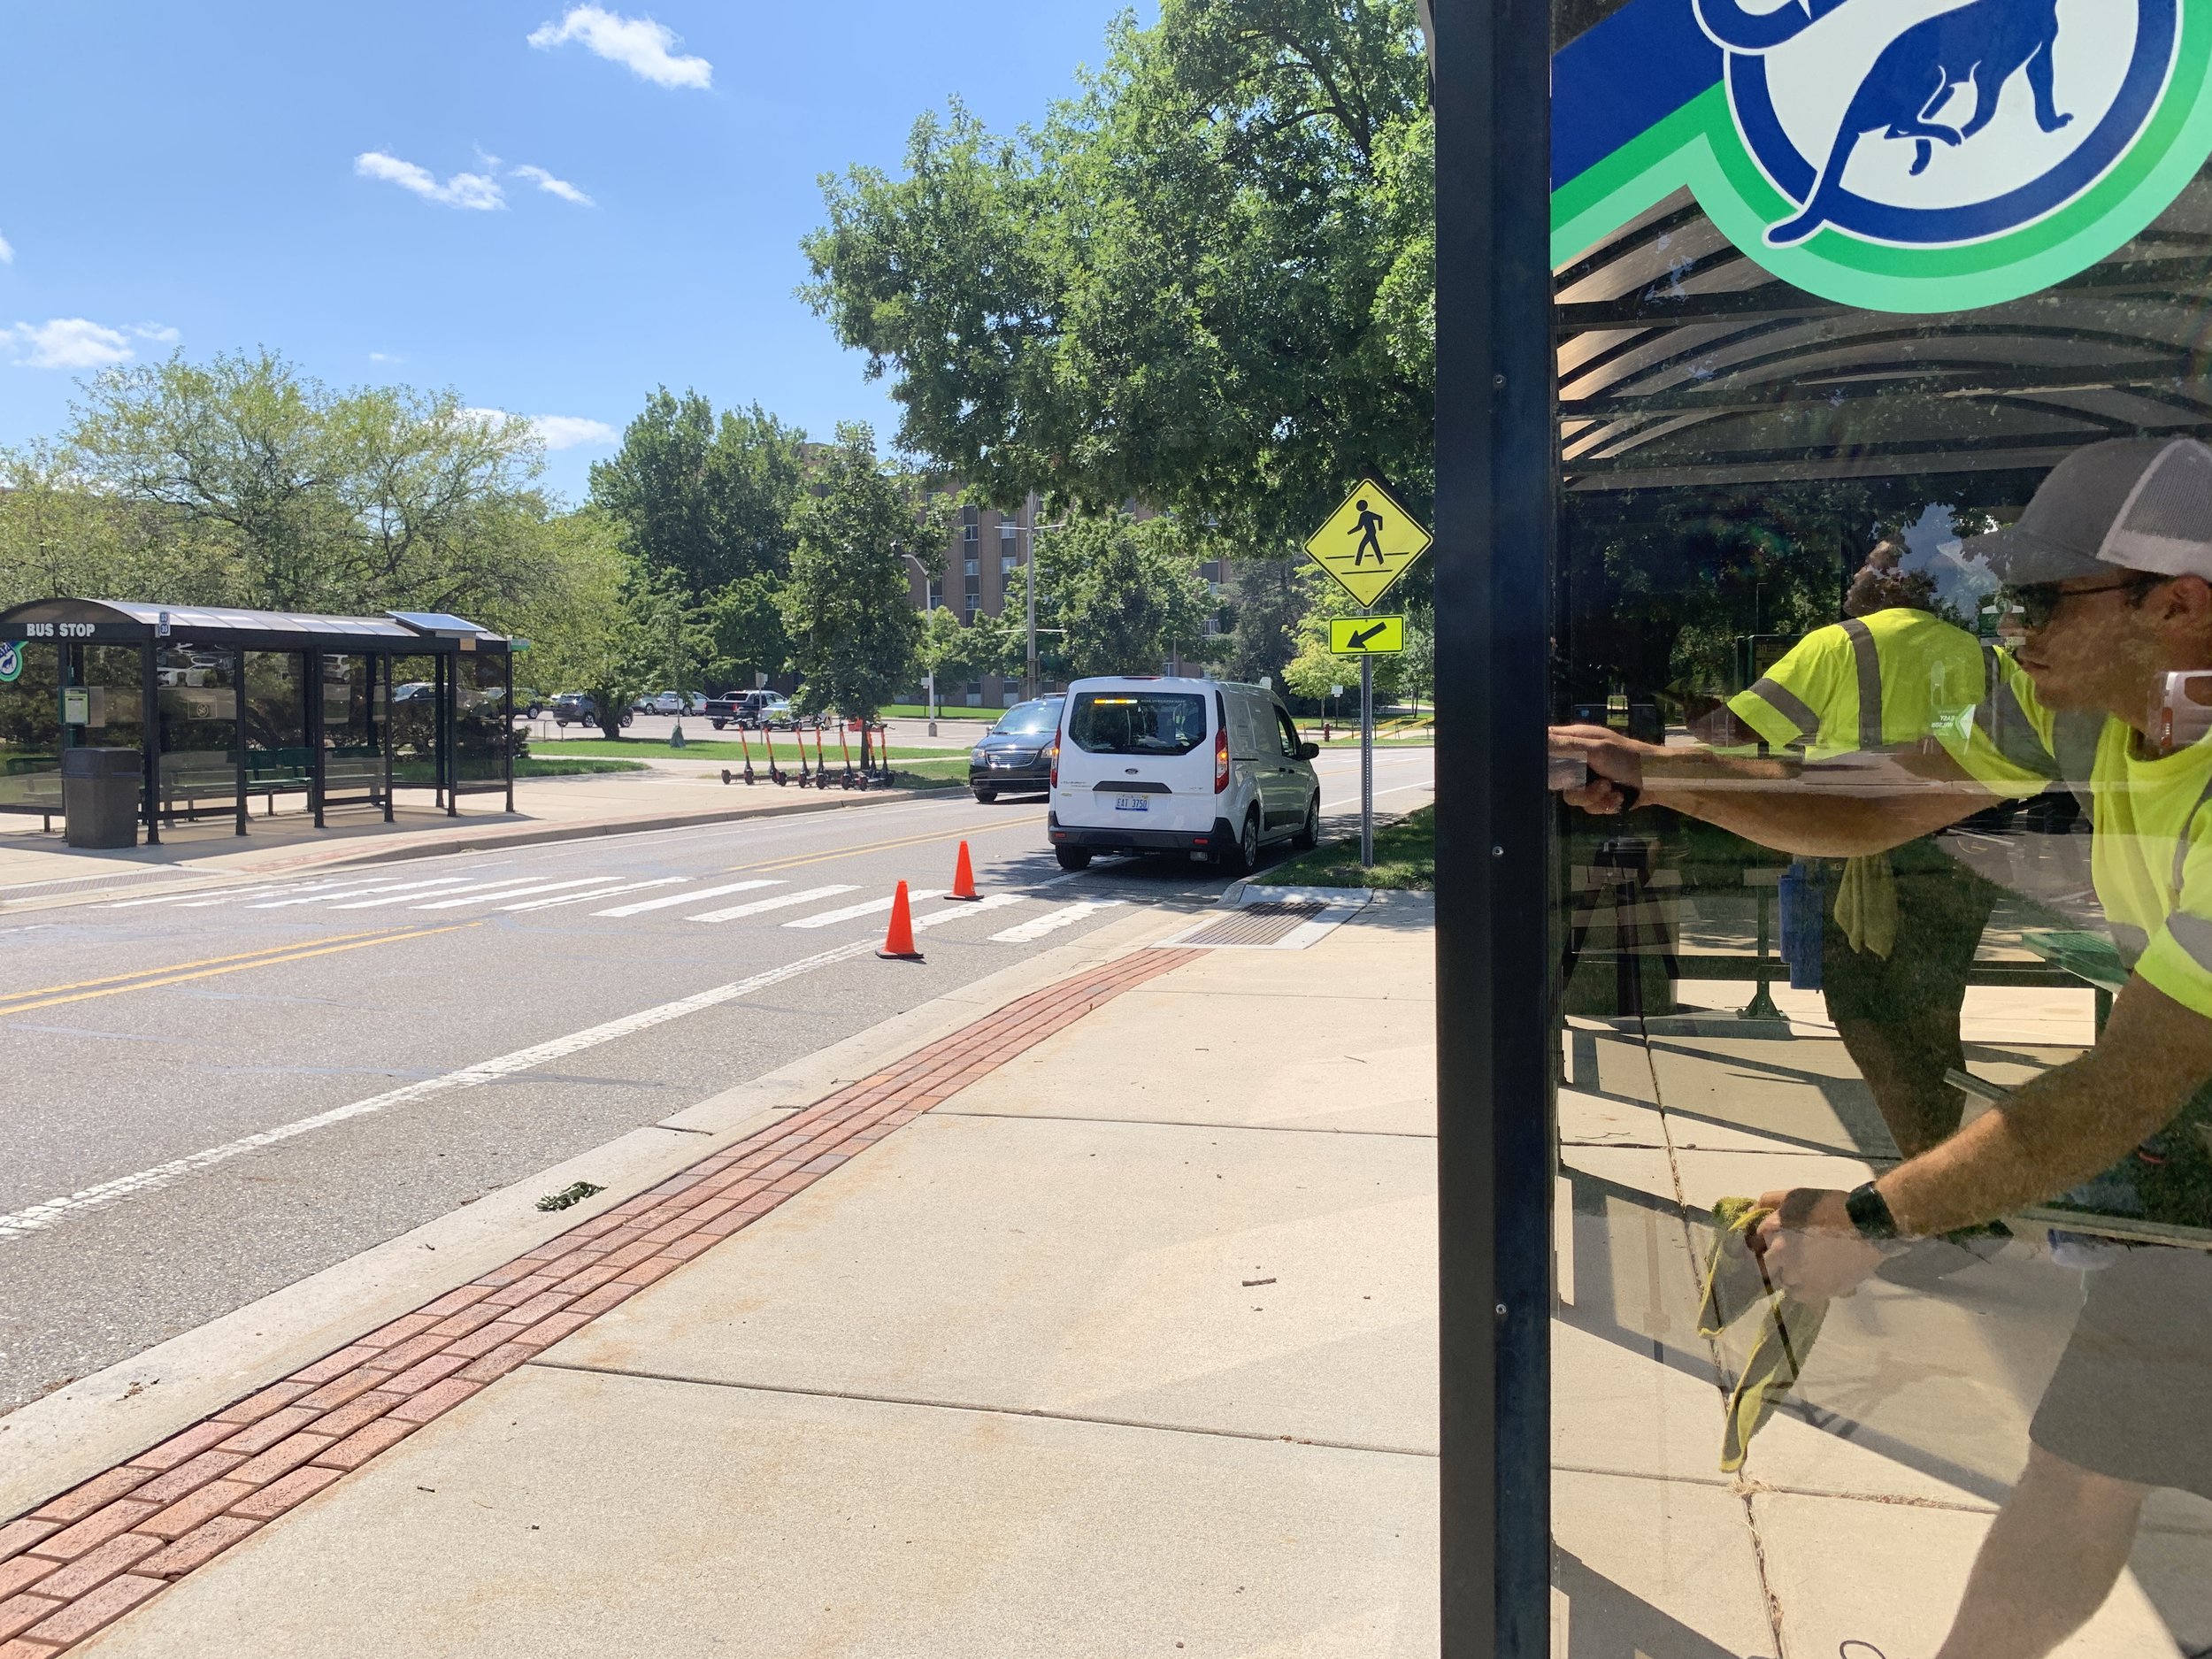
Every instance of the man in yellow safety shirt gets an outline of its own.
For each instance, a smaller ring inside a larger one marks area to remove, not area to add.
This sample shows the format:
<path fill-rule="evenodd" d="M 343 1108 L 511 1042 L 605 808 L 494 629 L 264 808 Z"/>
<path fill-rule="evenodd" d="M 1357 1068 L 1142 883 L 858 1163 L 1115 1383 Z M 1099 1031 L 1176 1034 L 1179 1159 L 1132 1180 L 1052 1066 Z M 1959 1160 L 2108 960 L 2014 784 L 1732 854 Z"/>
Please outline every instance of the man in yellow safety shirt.
<path fill-rule="evenodd" d="M 1966 1064 L 1959 1028 L 1969 972 L 1997 897 L 1995 889 L 1927 839 L 1847 861 L 1823 906 L 1821 988 L 1831 1018 L 1901 1155 L 1911 1156 L 1936 1144 L 1958 1126 L 1965 1102 L 1947 1075 Z M 1753 742 L 1816 764 L 1924 748 L 1939 728 L 1964 731 L 1985 698 L 1988 655 L 1975 638 L 1932 613 L 1933 584 L 1901 570 L 1901 549 L 1884 541 L 1850 584 L 1844 620 L 1812 632 L 1725 709 L 1734 730 L 1717 733 L 1725 749 L 1742 754 Z"/>
<path fill-rule="evenodd" d="M 1555 748 L 1586 757 L 1594 779 L 1568 796 L 1592 811 L 1618 810 L 1630 791 L 1786 850 L 1844 856 L 1887 849 L 1957 821 L 1999 795 L 2025 795 L 2061 779 L 2090 797 L 2094 887 L 2131 974 L 2093 1050 L 2032 1080 L 1967 1126 L 1850 1194 L 1808 1189 L 1770 1194 L 1758 1242 L 1773 1278 L 1809 1301 L 1849 1294 L 1900 1240 L 1931 1237 L 2042 1204 L 2131 1160 L 2142 1213 L 2181 1240 L 2212 1242 L 2212 1140 L 2202 1115 L 2212 1070 L 2212 736 L 2162 753 L 2159 724 L 2177 674 L 2212 669 L 2212 449 L 2190 439 L 2118 440 L 2077 451 L 2047 477 L 2017 526 L 1970 543 L 2016 593 L 2028 626 L 2025 643 L 1971 726 L 1947 734 L 1919 790 L 1850 795 L 1788 787 L 1745 788 L 1740 763 L 1707 752 L 1684 756 L 1578 728 L 1557 734 Z M 2032 1421 L 2028 1466 L 1984 1541 L 1952 1631 L 1935 1659 L 2041 1659 L 2089 1620 L 2119 1578 L 2149 1490 L 2173 1486 L 2212 1498 L 2212 1256 L 2185 1244 L 2131 1248 L 2088 1279 L 2082 1316 Z"/>

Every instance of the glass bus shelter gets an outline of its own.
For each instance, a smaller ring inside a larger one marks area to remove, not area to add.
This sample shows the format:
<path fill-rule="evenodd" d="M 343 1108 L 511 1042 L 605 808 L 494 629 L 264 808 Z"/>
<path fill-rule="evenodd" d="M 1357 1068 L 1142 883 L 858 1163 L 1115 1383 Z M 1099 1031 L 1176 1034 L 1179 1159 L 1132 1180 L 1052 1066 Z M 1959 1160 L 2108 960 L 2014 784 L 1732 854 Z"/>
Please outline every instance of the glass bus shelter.
<path fill-rule="evenodd" d="M 390 822 L 398 790 L 424 789 L 450 816 L 464 795 L 500 793 L 512 811 L 511 660 L 509 640 L 456 616 L 415 612 L 351 617 L 52 598 L 0 611 L 0 811 L 51 818 L 61 811 L 60 757 L 65 749 L 88 746 L 137 749 L 143 782 L 141 817 L 148 842 L 158 842 L 164 827 L 208 816 L 232 817 L 238 834 L 248 833 L 250 802 L 258 795 L 273 811 L 278 795 L 303 796 L 318 828 L 333 808 L 371 807 Z"/>
<path fill-rule="evenodd" d="M 1439 957 L 1445 1653 L 1472 1655 L 2196 1655 L 2212 1649 L 2212 211 L 2204 9 L 2168 0 L 1433 0 L 1439 307 Z M 1768 1266 L 1731 1224 L 1772 1196 Z"/>

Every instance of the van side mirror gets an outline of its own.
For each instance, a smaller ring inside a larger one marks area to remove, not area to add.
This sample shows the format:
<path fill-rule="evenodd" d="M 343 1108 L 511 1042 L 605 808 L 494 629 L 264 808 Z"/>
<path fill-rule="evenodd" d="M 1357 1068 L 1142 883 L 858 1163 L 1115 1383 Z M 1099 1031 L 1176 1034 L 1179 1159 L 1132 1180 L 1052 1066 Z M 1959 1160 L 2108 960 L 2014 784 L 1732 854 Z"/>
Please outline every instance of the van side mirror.
<path fill-rule="evenodd" d="M 1310 761 L 1317 758 L 1321 749 L 1317 743 L 1309 741 L 1301 743 L 1299 750 L 1300 757 L 1304 760 Z"/>

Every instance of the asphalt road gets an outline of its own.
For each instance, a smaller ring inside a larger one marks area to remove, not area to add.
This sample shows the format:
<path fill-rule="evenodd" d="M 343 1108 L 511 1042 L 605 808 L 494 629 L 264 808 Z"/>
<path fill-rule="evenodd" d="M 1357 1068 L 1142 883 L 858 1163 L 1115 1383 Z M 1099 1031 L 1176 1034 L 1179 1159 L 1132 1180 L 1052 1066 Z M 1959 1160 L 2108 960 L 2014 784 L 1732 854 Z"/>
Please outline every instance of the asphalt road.
<path fill-rule="evenodd" d="M 1038 797 L 979 805 L 964 796 L 388 864 L 178 897 L 105 900 L 29 914 L 0 932 L 0 1414 L 519 1179 L 1126 914 L 1126 905 L 1203 906 L 1226 879 L 1190 863 L 1109 859 L 1071 877 L 1050 857 Z M 988 905 L 917 904 L 926 964 L 876 959 L 892 886 L 944 889 L 964 837 Z M 1394 816 L 1426 799 L 1432 757 L 1426 750 L 1378 757 L 1379 810 Z M 1356 817 L 1356 755 L 1331 750 L 1319 763 L 1331 830 Z"/>

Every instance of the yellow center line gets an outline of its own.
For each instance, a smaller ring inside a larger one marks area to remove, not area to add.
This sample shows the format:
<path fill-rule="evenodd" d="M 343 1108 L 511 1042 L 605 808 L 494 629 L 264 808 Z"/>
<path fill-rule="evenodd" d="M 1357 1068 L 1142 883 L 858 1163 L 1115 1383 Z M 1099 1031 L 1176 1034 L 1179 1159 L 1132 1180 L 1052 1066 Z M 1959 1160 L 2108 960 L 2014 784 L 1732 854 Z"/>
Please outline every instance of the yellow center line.
<path fill-rule="evenodd" d="M 727 867 L 727 872 L 735 872 L 784 870 L 798 866 L 949 840 L 961 839 L 1003 830 L 1033 827 L 1038 820 L 1032 816 L 997 822 L 969 829 L 933 833 L 870 843 L 848 849 L 801 856 L 767 862 Z"/>
<path fill-rule="evenodd" d="M 253 951 L 173 964 L 164 964 L 104 978 L 12 992 L 0 992 L 0 1006 L 23 999 L 134 980 L 150 975 L 165 974 L 271 956 L 300 949 L 300 941 L 283 945 L 265 947 Z M 341 940 L 370 937 L 367 933 L 338 936 Z"/>
<path fill-rule="evenodd" d="M 39 1009 L 166 986 L 244 971 L 429 936 L 483 925 L 474 922 L 354 939 L 349 942 L 324 945 L 246 961 L 233 961 L 229 965 L 208 967 L 198 972 L 169 973 L 168 977 L 135 981 L 0 1006 L 0 1018 L 7 1018 Z"/>

